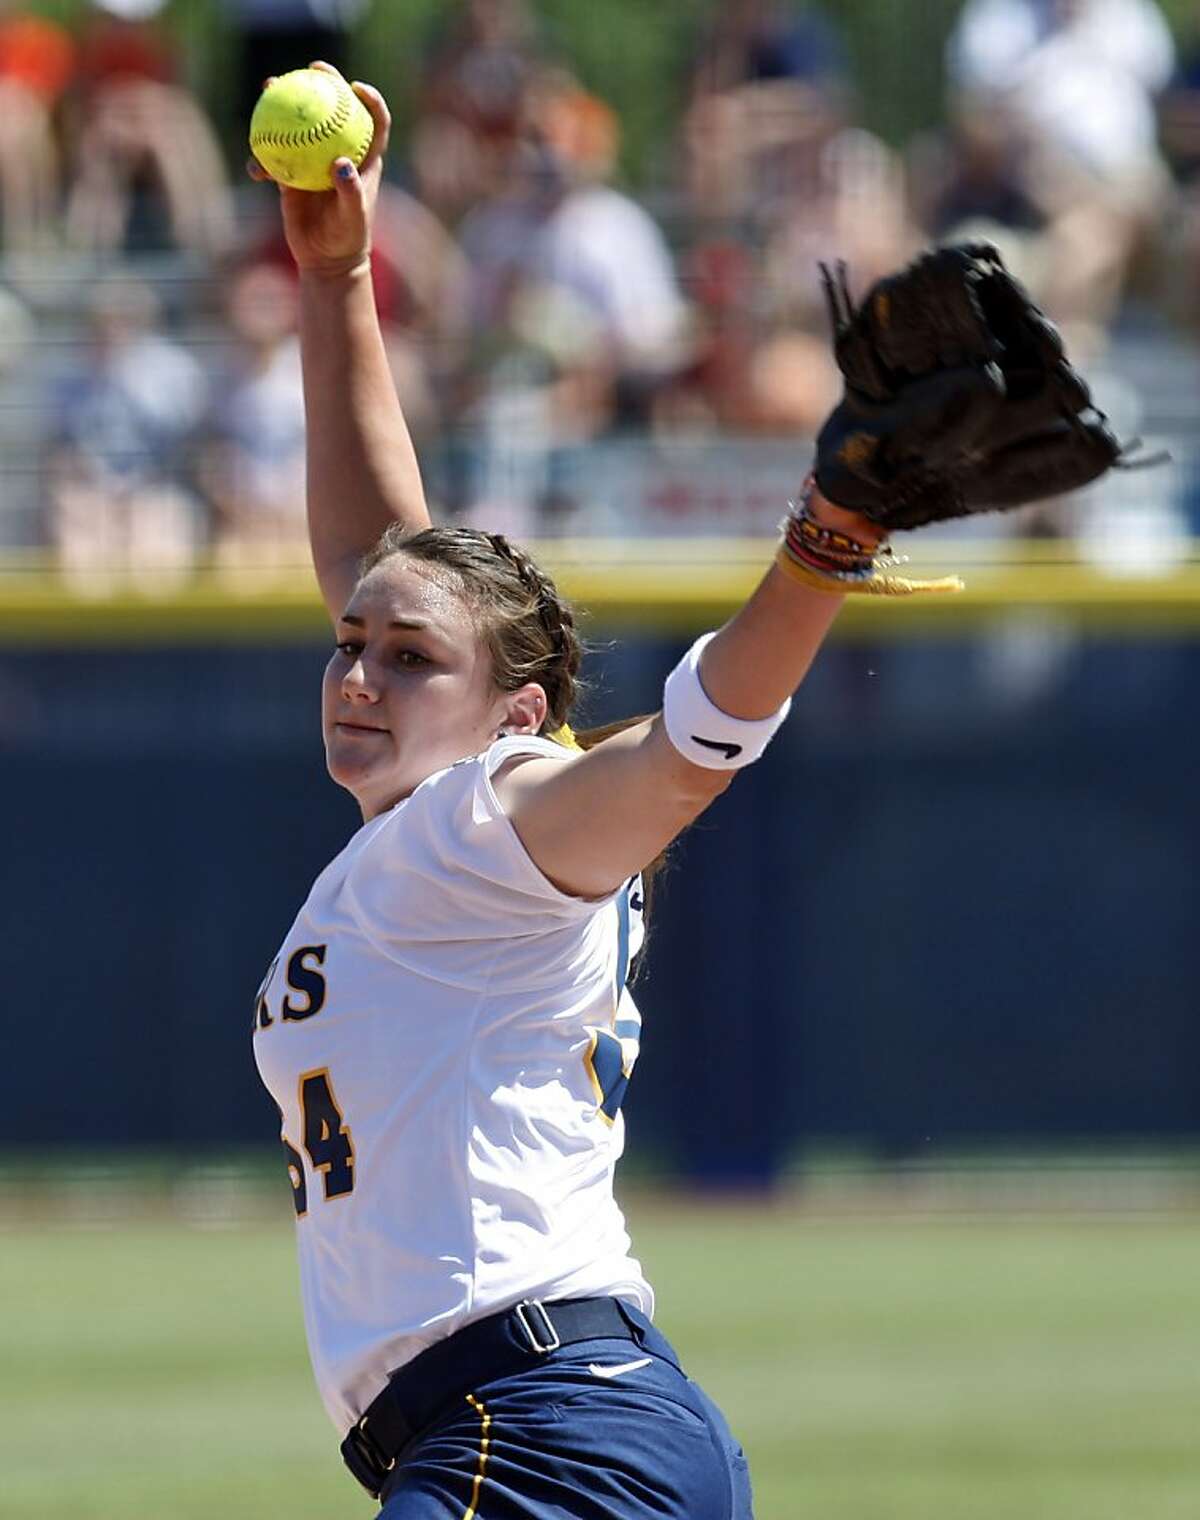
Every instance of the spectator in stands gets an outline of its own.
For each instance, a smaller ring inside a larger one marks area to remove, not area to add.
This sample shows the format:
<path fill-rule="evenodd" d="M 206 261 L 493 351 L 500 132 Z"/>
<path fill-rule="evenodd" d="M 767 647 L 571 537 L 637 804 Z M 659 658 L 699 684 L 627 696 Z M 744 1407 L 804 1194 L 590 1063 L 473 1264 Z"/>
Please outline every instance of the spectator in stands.
<path fill-rule="evenodd" d="M 463 0 L 437 35 L 424 66 L 419 121 L 413 138 L 412 158 L 421 197 L 442 219 L 452 224 L 480 199 L 497 191 L 506 174 L 508 161 L 520 134 L 527 89 L 540 57 L 527 0 Z"/>
<path fill-rule="evenodd" d="M 942 129 L 918 136 L 908 146 L 911 213 L 932 239 L 941 242 L 988 240 L 1000 247 L 1009 270 L 1044 299 L 1054 253 L 1048 211 L 1035 200 L 1025 172 L 1024 155 L 1019 151 L 1005 122 L 987 110 L 952 108 Z"/>
<path fill-rule="evenodd" d="M 80 64 L 68 135 L 67 236 L 74 246 L 93 252 L 116 253 L 173 246 L 205 257 L 220 254 L 230 245 L 232 231 L 231 199 L 223 158 L 207 113 L 182 80 L 172 43 L 154 19 L 162 0 L 143 0 L 131 17 L 121 0 L 94 0 L 80 38 Z"/>
<path fill-rule="evenodd" d="M 815 7 L 783 4 L 778 0 L 728 0 L 718 7 L 698 49 L 693 76 L 694 97 L 724 93 L 748 83 L 772 80 L 788 80 L 825 89 L 838 89 L 846 70 L 847 60 L 843 39 L 830 20 Z"/>
<path fill-rule="evenodd" d="M 825 415 L 835 380 L 823 340 L 825 317 L 815 270 L 820 259 L 845 258 L 863 285 L 902 262 L 913 242 L 901 164 L 886 144 L 857 125 L 841 36 L 819 10 L 789 8 L 771 0 L 734 0 L 721 8 L 699 52 L 684 131 L 692 238 L 687 264 L 705 332 L 698 362 L 683 389 L 672 392 L 658 418 L 700 417 L 737 431 L 808 432 Z"/>
<path fill-rule="evenodd" d="M 1045 218 L 1047 243 L 1041 296 L 1077 351 L 1095 350 L 1114 312 L 1133 253 L 1163 207 L 1167 183 L 1156 140 L 1155 96 L 1165 87 L 1173 67 L 1173 43 L 1155 0 L 968 0 L 947 46 L 948 75 L 960 110 L 969 120 L 985 119 L 987 132 L 1018 168 L 1021 191 Z M 979 140 L 980 128 L 967 127 L 967 137 Z"/>
<path fill-rule="evenodd" d="M 656 389 L 685 363 L 690 349 L 689 313 L 677 284 L 670 251 L 656 223 L 638 204 L 610 184 L 620 137 L 613 111 L 558 71 L 541 75 L 527 92 L 522 136 L 509 161 L 509 179 L 502 193 L 477 207 L 462 223 L 461 242 L 471 270 L 470 330 L 479 336 L 467 395 L 477 422 L 511 406 L 513 389 L 523 390 L 527 403 L 523 424 L 530 434 L 578 445 L 618 425 L 644 423 Z M 553 477 L 541 492 L 543 511 L 558 517 L 574 503 Z M 559 451 L 551 460 L 551 477 L 568 456 Z"/>
<path fill-rule="evenodd" d="M 3 246 L 8 253 L 44 250 L 55 241 L 61 178 L 55 112 L 76 71 L 75 45 L 69 33 L 57 22 L 6 4 L 0 12 L 0 210 Z"/>
<path fill-rule="evenodd" d="M 772 0 L 730 0 L 716 8 L 712 25 L 697 47 L 685 131 L 690 192 L 693 204 L 727 216 L 762 198 L 786 193 L 791 184 L 798 151 L 825 137 L 842 116 L 847 91 L 845 50 L 839 33 L 821 12 L 809 6 L 799 10 Z"/>
<path fill-rule="evenodd" d="M 257 262 L 241 268 L 226 284 L 226 317 L 236 352 L 213 388 L 199 473 L 200 484 L 212 514 L 213 550 L 218 567 L 237 569 L 245 566 L 296 565 L 306 550 L 304 451 L 305 433 L 297 322 L 297 296 L 294 277 L 276 264 Z"/>
<path fill-rule="evenodd" d="M 825 307 L 816 275 L 818 264 L 833 257 L 845 259 L 851 265 L 856 283 L 863 288 L 904 261 L 920 240 L 909 219 L 903 166 L 897 155 L 877 136 L 848 121 L 825 136 L 806 159 L 789 194 L 781 198 L 765 228 L 764 297 L 772 322 L 825 329 Z"/>
<path fill-rule="evenodd" d="M 66 576 L 83 594 L 104 594 L 128 581 L 149 594 L 171 591 L 191 567 L 197 539 L 197 506 L 183 485 L 191 465 L 191 448 L 206 408 L 206 380 L 196 359 L 161 330 L 158 298 L 148 285 L 125 279 L 97 284 L 89 303 L 90 344 L 82 354 L 72 352 L 69 370 L 53 378 L 47 401 L 50 437 L 46 474 L 48 534 Z"/>
<path fill-rule="evenodd" d="M 836 397 L 838 380 L 827 343 L 827 322 L 817 265 L 832 258 L 846 258 L 858 289 L 906 258 L 917 242 L 907 218 L 902 170 L 894 154 L 875 136 L 847 127 L 832 134 L 813 164 L 814 172 L 806 190 L 781 198 L 748 239 L 736 229 L 705 228 L 687 256 L 688 283 L 700 320 L 698 360 L 683 384 L 689 398 L 680 415 L 738 432 L 812 433 Z M 679 387 L 674 388 L 667 413 L 659 408 L 659 420 L 680 411 Z"/>

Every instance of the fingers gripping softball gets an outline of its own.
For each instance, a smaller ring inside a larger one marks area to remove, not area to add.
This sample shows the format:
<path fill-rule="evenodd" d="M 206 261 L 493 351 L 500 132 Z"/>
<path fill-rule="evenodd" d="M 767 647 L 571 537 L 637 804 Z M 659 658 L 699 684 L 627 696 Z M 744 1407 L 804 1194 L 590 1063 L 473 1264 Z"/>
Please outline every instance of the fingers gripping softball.
<path fill-rule="evenodd" d="M 390 114 L 381 94 L 368 84 L 346 82 L 333 66 L 317 61 L 311 67 L 268 79 L 251 120 L 249 136 L 252 154 L 246 169 L 252 178 L 279 184 L 285 235 L 298 267 L 331 274 L 354 267 L 369 255 L 375 208 L 390 131 Z"/>
<path fill-rule="evenodd" d="M 371 115 L 347 82 L 333 70 L 310 68 L 291 71 L 268 80 L 252 115 L 248 140 L 254 156 L 275 181 L 292 188 L 310 191 L 330 189 L 336 161 L 348 158 L 356 168 L 363 162 L 372 143 L 374 124 Z"/>

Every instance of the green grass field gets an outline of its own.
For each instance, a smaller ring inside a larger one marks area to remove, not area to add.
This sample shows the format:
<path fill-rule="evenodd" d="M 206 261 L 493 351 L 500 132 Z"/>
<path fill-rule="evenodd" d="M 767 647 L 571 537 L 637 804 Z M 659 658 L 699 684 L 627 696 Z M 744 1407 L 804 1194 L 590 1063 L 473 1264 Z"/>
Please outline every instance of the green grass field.
<path fill-rule="evenodd" d="M 1135 1520 L 1196 1520 L 1200 1506 L 1200 1229 L 1194 1217 L 815 1218 L 799 1209 L 692 1205 L 636 1194 L 630 1212 L 640 1252 L 660 1292 L 660 1322 L 725 1409 L 751 1454 L 759 1520 L 930 1520 Z M 290 1223 L 279 1220 L 229 1229 L 196 1229 L 167 1219 L 71 1230 L 10 1221 L 0 1232 L 0 1516 L 5 1520 L 140 1520 L 151 1515 L 179 1520 L 330 1520 L 375 1512 L 344 1474 L 311 1381 L 303 1347 Z"/>

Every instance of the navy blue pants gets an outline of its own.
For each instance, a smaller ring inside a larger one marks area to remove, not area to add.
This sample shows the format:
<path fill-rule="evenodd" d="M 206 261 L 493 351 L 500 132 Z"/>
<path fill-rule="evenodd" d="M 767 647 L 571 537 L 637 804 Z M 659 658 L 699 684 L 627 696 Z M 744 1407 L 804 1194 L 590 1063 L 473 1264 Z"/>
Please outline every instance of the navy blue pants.
<path fill-rule="evenodd" d="M 745 1457 L 715 1405 L 681 1370 L 669 1342 L 637 1315 L 640 1340 L 603 1338 L 562 1347 L 518 1373 L 475 1387 L 403 1452 L 381 1495 L 381 1520 L 753 1520 L 750 1484 Z"/>

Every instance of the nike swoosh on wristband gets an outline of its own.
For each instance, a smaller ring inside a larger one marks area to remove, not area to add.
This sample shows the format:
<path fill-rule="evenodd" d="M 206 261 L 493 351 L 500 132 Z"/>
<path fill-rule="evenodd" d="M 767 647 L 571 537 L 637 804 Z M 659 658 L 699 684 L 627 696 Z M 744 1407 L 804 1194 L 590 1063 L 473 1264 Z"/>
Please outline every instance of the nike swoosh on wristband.
<path fill-rule="evenodd" d="M 694 742 L 704 747 L 722 752 L 726 759 L 733 759 L 742 753 L 743 745 L 721 741 L 712 741 L 693 734 L 691 737 Z"/>
<path fill-rule="evenodd" d="M 623 1364 L 605 1365 L 590 1363 L 588 1369 L 594 1376 L 605 1378 L 614 1378 L 626 1373 L 634 1371 L 649 1365 L 652 1359 L 648 1357 Z"/>

